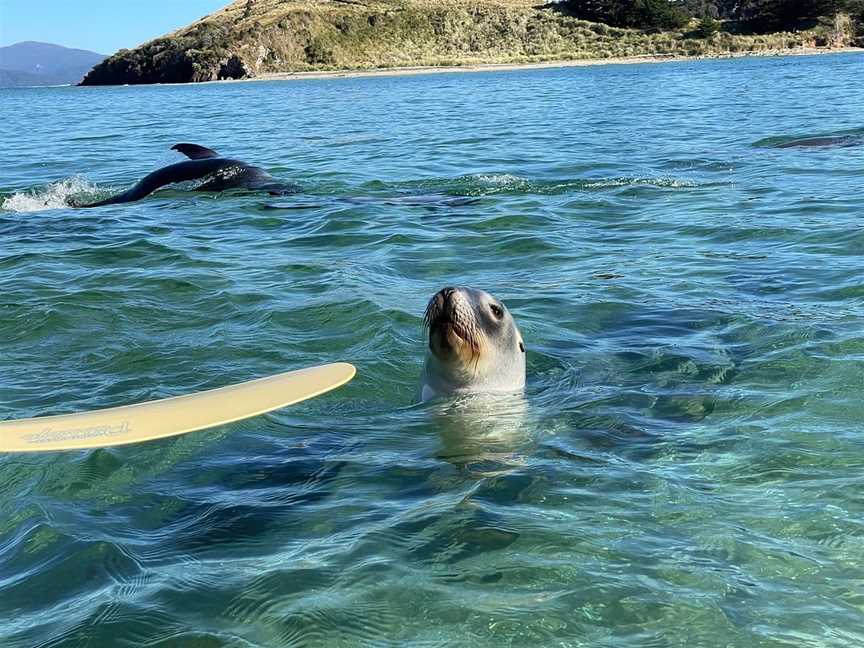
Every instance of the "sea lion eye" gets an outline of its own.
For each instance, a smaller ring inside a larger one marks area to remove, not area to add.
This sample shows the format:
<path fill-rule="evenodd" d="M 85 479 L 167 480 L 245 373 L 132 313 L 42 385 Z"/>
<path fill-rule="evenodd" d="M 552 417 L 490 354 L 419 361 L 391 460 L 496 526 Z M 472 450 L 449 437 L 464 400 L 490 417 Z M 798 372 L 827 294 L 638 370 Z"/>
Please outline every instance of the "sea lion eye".
<path fill-rule="evenodd" d="M 522 353 L 525 353 L 525 349 L 524 345 L 522 341 L 520 341 L 519 344 L 519 348 Z"/>
<path fill-rule="evenodd" d="M 496 304 L 491 304 L 490 309 L 495 317 L 499 320 L 503 318 L 504 313 L 503 309 L 500 305 Z"/>

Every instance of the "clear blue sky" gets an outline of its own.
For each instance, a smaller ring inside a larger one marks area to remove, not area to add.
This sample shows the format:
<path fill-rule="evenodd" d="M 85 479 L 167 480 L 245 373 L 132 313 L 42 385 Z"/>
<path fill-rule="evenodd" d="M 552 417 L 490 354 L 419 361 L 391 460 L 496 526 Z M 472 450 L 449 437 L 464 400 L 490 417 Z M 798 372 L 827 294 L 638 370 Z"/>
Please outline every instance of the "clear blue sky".
<path fill-rule="evenodd" d="M 48 42 L 70 47 L 90 50 L 110 55 L 121 48 L 130 48 L 183 26 L 229 4 L 231 0 L 0 0 L 0 47 L 26 40 Z"/>

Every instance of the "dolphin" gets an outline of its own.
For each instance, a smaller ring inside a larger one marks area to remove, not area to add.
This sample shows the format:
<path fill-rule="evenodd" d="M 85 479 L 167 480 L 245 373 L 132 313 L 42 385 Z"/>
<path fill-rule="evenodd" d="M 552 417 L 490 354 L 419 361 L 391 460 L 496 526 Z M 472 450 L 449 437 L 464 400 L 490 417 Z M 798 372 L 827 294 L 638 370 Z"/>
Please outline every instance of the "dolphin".
<path fill-rule="evenodd" d="M 75 206 L 87 208 L 136 201 L 144 198 L 163 186 L 181 182 L 199 180 L 204 181 L 193 189 L 196 191 L 209 191 L 216 192 L 237 188 L 241 188 L 266 192 L 272 195 L 286 195 L 299 192 L 300 188 L 295 185 L 281 183 L 263 169 L 239 160 L 223 157 L 214 150 L 196 144 L 178 143 L 170 148 L 190 158 L 157 170 L 147 175 L 127 191 L 97 202 Z"/>
<path fill-rule="evenodd" d="M 814 137 L 795 139 L 774 145 L 774 148 L 807 148 L 830 147 L 849 147 L 859 145 L 864 143 L 864 136 L 842 135 L 837 136 L 832 136 Z"/>

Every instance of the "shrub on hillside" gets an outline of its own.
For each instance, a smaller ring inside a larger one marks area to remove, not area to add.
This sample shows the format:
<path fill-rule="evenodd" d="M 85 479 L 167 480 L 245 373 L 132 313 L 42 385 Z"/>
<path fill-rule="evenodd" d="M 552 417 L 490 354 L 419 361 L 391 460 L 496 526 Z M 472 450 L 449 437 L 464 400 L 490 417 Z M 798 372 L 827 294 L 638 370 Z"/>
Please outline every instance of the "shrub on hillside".
<path fill-rule="evenodd" d="M 857 18 L 859 24 L 864 23 L 864 0 L 564 0 L 561 4 L 571 13 L 583 19 L 621 27 L 639 28 L 645 30 L 668 29 L 679 29 L 688 23 L 689 18 L 733 20 L 749 31 L 764 32 L 799 29 L 813 26 L 820 17 L 833 17 L 839 12 L 845 12 Z"/>
<path fill-rule="evenodd" d="M 823 16 L 835 16 L 842 8 L 845 0 L 745 0 L 738 5 L 737 14 L 737 19 L 744 21 L 754 30 L 764 32 L 796 29 L 805 26 L 812 26 L 816 19 Z"/>
<path fill-rule="evenodd" d="M 651 30 L 659 29 L 664 30 L 680 29 L 689 22 L 689 14 L 677 3 L 673 3 L 669 0 L 565 0 L 562 4 L 572 14 L 583 19 L 615 26 Z"/>
<path fill-rule="evenodd" d="M 712 37 L 720 31 L 721 23 L 713 18 L 707 17 L 703 17 L 694 31 L 694 36 L 698 38 L 707 39 Z"/>

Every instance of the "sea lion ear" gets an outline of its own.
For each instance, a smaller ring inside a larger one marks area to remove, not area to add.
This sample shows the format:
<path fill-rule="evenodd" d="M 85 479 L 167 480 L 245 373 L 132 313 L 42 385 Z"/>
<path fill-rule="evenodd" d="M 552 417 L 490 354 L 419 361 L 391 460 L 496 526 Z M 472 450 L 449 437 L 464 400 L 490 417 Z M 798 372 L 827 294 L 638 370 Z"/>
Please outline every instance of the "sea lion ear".
<path fill-rule="evenodd" d="M 519 346 L 519 348 L 522 353 L 525 353 L 525 349 L 524 344 L 520 339 Z"/>
<path fill-rule="evenodd" d="M 221 157 L 216 151 L 199 145 L 187 143 L 178 143 L 170 148 L 179 152 L 193 160 L 210 158 Z"/>

